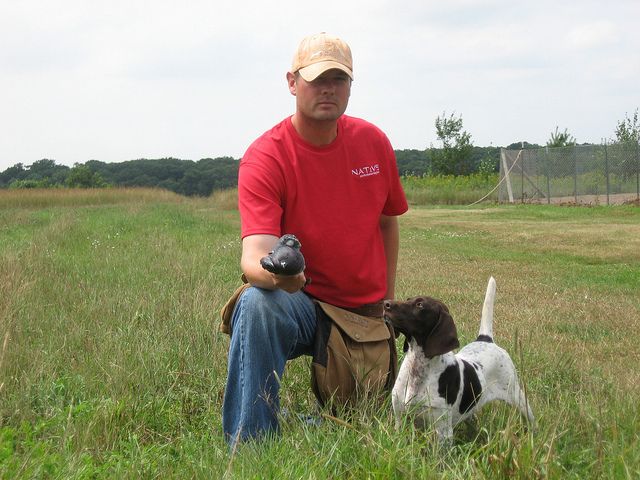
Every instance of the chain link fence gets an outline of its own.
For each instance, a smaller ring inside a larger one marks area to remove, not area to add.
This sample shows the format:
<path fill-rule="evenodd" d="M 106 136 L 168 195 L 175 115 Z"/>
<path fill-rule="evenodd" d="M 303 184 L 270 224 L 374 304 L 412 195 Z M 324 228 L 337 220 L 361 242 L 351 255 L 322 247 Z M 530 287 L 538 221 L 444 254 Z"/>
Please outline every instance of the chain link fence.
<path fill-rule="evenodd" d="M 501 149 L 499 202 L 602 204 L 616 204 L 640 202 L 640 148 L 637 142 L 575 146 L 516 150 Z"/>

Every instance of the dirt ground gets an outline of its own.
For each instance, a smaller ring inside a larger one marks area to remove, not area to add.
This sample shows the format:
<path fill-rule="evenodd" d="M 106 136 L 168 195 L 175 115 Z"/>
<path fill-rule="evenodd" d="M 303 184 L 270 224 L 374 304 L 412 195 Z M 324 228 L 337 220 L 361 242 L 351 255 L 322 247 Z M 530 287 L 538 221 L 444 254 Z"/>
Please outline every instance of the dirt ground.
<path fill-rule="evenodd" d="M 552 197 L 549 202 L 547 199 L 527 199 L 524 203 L 541 204 L 545 204 L 547 203 L 559 205 L 589 205 L 593 206 L 600 205 L 618 205 L 631 204 L 640 206 L 640 200 L 637 193 L 626 193 L 622 194 L 610 194 L 608 200 L 606 195 L 580 195 L 576 197 L 574 196 Z M 518 198 L 514 202 L 519 203 Z"/>

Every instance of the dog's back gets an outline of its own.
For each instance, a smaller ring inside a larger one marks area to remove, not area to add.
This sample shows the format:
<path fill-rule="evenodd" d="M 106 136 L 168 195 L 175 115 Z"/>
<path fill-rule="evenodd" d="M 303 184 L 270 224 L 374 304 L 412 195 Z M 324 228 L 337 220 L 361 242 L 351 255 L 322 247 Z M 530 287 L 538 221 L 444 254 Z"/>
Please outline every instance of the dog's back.
<path fill-rule="evenodd" d="M 484 377 L 484 388 L 481 396 L 478 400 L 477 408 L 493 400 L 500 400 L 517 406 L 523 415 L 528 418 L 530 422 L 534 422 L 532 413 L 520 386 L 515 366 L 508 352 L 496 344 L 493 337 L 493 317 L 496 287 L 495 279 L 491 276 L 488 283 L 483 306 L 478 336 L 476 340 L 468 344 L 457 353 L 458 358 L 473 365 L 477 365 L 478 374 Z"/>

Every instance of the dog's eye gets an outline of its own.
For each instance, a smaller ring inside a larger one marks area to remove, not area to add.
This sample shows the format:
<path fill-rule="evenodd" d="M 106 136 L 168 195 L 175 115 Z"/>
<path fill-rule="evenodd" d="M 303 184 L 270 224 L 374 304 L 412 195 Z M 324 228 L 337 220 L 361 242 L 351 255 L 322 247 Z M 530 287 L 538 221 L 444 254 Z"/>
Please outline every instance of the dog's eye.
<path fill-rule="evenodd" d="M 421 302 L 417 302 L 416 305 L 417 308 L 422 309 L 423 307 L 423 303 Z"/>

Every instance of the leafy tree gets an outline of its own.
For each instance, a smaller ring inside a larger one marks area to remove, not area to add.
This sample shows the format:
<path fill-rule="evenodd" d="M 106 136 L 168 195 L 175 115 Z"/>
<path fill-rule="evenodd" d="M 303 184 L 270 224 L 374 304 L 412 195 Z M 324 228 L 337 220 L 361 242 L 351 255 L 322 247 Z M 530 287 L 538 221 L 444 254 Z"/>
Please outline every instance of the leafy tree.
<path fill-rule="evenodd" d="M 42 180 L 47 179 L 52 184 L 58 184 L 63 183 L 70 169 L 66 166 L 62 165 L 56 165 L 55 160 L 47 159 L 42 159 L 34 162 L 28 168 L 26 179 L 33 180 Z"/>
<path fill-rule="evenodd" d="M 38 177 L 43 178 L 51 175 L 55 171 L 56 167 L 55 160 L 47 159 L 42 159 L 33 162 L 28 168 L 29 172 L 29 176 L 33 178 Z"/>
<path fill-rule="evenodd" d="M 87 166 L 76 163 L 67 177 L 66 182 L 67 186 L 74 188 L 96 188 L 105 187 L 106 184 L 99 173 L 94 172 Z"/>
<path fill-rule="evenodd" d="M 413 149 L 406 149 L 404 150 L 399 150 L 395 151 L 397 166 L 401 176 L 413 175 L 418 176 L 422 176 L 429 171 L 430 159 L 426 151 L 424 151 Z"/>
<path fill-rule="evenodd" d="M 499 165 L 497 160 L 489 154 L 486 154 L 480 161 L 478 165 L 477 172 L 486 178 L 492 174 L 499 170 Z"/>
<path fill-rule="evenodd" d="M 494 173 L 499 171 L 500 153 L 500 147 L 488 146 L 490 147 L 480 147 L 474 146 L 472 150 L 471 162 L 472 166 L 472 173 L 476 172 L 486 174 Z"/>
<path fill-rule="evenodd" d="M 541 145 L 537 144 L 532 144 L 528 142 L 524 141 L 522 142 L 515 142 L 507 146 L 506 149 L 511 150 L 530 149 L 534 149 L 541 148 Z"/>
<path fill-rule="evenodd" d="M 18 163 L 8 168 L 4 171 L 0 173 L 0 187 L 5 187 L 9 185 L 14 181 L 23 179 L 26 175 L 26 171 L 22 163 Z"/>
<path fill-rule="evenodd" d="M 27 189 L 44 188 L 48 188 L 52 187 L 52 185 L 48 178 L 37 180 L 31 179 L 13 180 L 9 185 L 9 189 Z"/>
<path fill-rule="evenodd" d="M 438 116 L 435 121 L 436 132 L 439 140 L 442 142 L 442 149 L 432 149 L 431 156 L 432 157 L 431 168 L 432 173 L 448 175 L 464 175 L 472 172 L 472 164 L 471 159 L 473 147 L 470 134 L 463 130 L 462 116 L 456 117 L 452 113 L 448 118 L 443 111 L 442 117 Z"/>
<path fill-rule="evenodd" d="M 186 171 L 181 181 L 181 189 L 184 194 L 191 195 L 207 196 L 211 194 L 213 190 L 235 187 L 237 185 L 238 165 L 238 161 L 230 157 L 222 157 L 214 159 L 210 158 L 205 158 L 198 161 L 193 167 Z"/>
<path fill-rule="evenodd" d="M 565 128 L 564 132 L 559 132 L 557 125 L 554 132 L 552 132 L 550 138 L 547 142 L 547 147 L 563 147 L 568 146 L 575 145 L 576 142 L 574 137 L 570 134 L 566 128 Z"/>
<path fill-rule="evenodd" d="M 627 142 L 633 142 L 638 143 L 640 140 L 640 121 L 638 115 L 638 109 L 636 109 L 631 119 L 625 112 L 625 119 L 619 122 L 615 131 L 617 141 L 622 143 Z"/>

